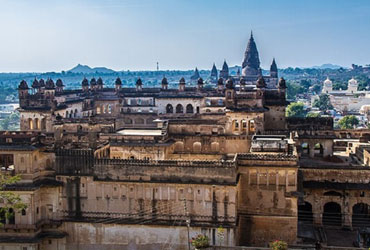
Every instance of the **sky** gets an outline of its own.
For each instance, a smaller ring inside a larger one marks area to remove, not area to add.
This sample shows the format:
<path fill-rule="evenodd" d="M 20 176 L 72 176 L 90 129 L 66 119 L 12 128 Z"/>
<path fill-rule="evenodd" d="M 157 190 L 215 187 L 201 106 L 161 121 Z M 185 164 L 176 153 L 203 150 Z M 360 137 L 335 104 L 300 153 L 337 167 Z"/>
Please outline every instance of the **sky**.
<path fill-rule="evenodd" d="M 103 1 L 93 0 L 0 0 L 0 72 L 57 72 L 70 69 L 79 63 L 93 67 L 107 67 L 116 70 L 155 70 L 157 61 L 161 70 L 186 69 L 210 69 L 214 62 L 219 69 L 225 59 L 230 66 L 241 64 L 247 43 L 252 29 L 260 56 L 261 66 L 267 69 L 275 56 L 279 68 L 294 67 L 307 67 L 329 63 L 337 64 L 348 67 L 353 63 L 362 65 L 370 63 L 370 0 L 253 0 L 107 0 Z"/>

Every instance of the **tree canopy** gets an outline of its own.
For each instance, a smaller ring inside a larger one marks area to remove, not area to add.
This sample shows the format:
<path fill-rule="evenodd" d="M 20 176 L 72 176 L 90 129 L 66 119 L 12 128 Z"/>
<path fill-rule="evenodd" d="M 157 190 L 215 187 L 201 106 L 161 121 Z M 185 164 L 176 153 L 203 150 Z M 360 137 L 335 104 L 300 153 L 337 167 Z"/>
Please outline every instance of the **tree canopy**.
<path fill-rule="evenodd" d="M 359 124 L 359 121 L 356 116 L 352 115 L 347 115 L 349 116 L 344 116 L 338 123 L 338 124 L 341 129 L 352 129 L 357 125 Z"/>
<path fill-rule="evenodd" d="M 321 94 L 318 99 L 314 101 L 313 106 L 318 108 L 322 111 L 324 111 L 324 112 L 328 110 L 333 109 L 333 107 L 330 101 L 330 99 L 328 95 L 326 94 Z"/>
<path fill-rule="evenodd" d="M 294 103 L 290 103 L 286 109 L 286 117 L 305 117 L 306 115 L 306 111 L 304 109 L 304 104 L 301 102 L 296 102 Z"/>

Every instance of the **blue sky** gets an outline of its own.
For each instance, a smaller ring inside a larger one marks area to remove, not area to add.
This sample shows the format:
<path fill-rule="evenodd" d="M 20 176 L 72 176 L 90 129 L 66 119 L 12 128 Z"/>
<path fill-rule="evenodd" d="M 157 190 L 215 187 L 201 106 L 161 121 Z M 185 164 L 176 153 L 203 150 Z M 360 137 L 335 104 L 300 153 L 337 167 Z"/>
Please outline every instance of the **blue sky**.
<path fill-rule="evenodd" d="M 69 69 L 79 63 L 94 66 L 103 66 L 118 70 L 154 70 L 158 60 L 160 69 L 192 69 L 196 67 L 203 69 L 210 69 L 214 61 L 219 69 L 224 59 L 231 65 L 241 64 L 247 42 L 252 29 L 259 50 L 262 67 L 267 68 L 274 56 L 279 67 L 320 65 L 324 63 L 331 63 L 349 66 L 353 63 L 360 64 L 370 64 L 370 1 L 366 0 L 304 0 L 258 0 L 253 1 L 241 0 L 110 0 L 103 1 L 91 0 L 0 0 L 0 72 L 30 72 L 59 71 Z"/>

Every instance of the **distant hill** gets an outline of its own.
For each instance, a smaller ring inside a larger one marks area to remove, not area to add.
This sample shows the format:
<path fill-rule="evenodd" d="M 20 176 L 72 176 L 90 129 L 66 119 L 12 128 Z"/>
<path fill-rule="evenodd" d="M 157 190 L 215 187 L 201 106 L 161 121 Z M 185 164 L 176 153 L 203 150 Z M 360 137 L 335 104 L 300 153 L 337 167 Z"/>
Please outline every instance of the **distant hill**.
<path fill-rule="evenodd" d="M 338 65 L 327 63 L 329 64 L 323 64 L 320 66 L 314 66 L 310 68 L 319 69 L 334 69 L 345 68 L 345 67 Z"/>
<path fill-rule="evenodd" d="M 100 73 L 104 74 L 115 73 L 115 71 L 114 70 L 103 67 L 98 67 L 92 68 L 86 65 L 84 65 L 78 64 L 78 65 L 71 69 L 66 72 L 77 73 L 87 74 L 96 73 Z"/>

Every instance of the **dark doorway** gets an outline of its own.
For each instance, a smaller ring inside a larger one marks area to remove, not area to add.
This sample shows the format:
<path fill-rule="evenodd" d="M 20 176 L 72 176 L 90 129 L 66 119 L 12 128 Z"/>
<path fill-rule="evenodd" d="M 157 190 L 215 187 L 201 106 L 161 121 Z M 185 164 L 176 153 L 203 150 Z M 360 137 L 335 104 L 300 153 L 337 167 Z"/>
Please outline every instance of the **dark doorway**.
<path fill-rule="evenodd" d="M 304 204 L 298 206 L 298 221 L 311 224 L 313 223 L 313 217 L 312 206 L 309 202 L 305 202 Z"/>
<path fill-rule="evenodd" d="M 352 215 L 352 226 L 355 227 L 368 227 L 370 226 L 370 222 L 369 205 L 364 203 L 359 203 L 353 206 Z"/>
<path fill-rule="evenodd" d="M 342 225 L 342 221 L 341 208 L 339 204 L 335 202 L 329 202 L 324 205 L 323 222 L 324 225 L 327 226 L 340 226 Z"/>

